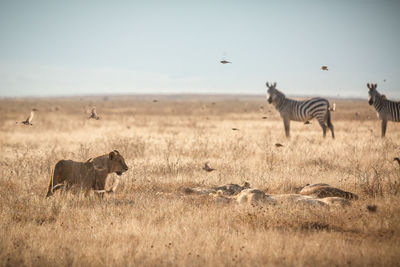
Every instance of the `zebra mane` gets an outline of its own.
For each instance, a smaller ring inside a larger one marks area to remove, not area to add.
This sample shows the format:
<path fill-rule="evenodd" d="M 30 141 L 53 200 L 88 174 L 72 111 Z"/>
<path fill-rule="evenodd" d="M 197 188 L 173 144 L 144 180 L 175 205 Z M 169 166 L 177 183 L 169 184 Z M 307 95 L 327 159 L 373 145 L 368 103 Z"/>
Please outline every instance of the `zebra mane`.
<path fill-rule="evenodd" d="M 280 97 L 286 98 L 286 95 L 282 92 L 275 88 L 274 89 L 274 93 L 278 95 Z"/>
<path fill-rule="evenodd" d="M 379 92 L 377 91 L 379 90 L 374 89 L 375 96 L 381 99 L 387 99 L 386 95 L 382 94 Z"/>
<path fill-rule="evenodd" d="M 384 94 L 379 93 L 375 88 L 374 92 L 375 94 L 375 98 L 379 100 L 380 103 L 385 103 L 383 102 L 392 103 L 400 103 L 400 101 L 399 101 L 388 99 L 386 95 Z M 376 104 L 376 101 L 375 102 Z"/>

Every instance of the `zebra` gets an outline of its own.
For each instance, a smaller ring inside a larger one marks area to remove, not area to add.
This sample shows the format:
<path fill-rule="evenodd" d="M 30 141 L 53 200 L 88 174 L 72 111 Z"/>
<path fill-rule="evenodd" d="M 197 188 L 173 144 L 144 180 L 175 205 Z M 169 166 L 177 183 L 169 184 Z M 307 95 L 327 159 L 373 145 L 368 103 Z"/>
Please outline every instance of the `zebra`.
<path fill-rule="evenodd" d="M 384 138 L 385 136 L 387 124 L 388 121 L 400 122 L 400 102 L 392 101 L 387 99 L 386 95 L 380 94 L 376 89 L 378 84 L 368 83 L 366 84 L 369 89 L 369 98 L 368 102 L 370 105 L 374 105 L 378 118 L 382 120 L 382 124 L 381 128 L 382 132 L 381 137 Z"/>
<path fill-rule="evenodd" d="M 274 105 L 279 112 L 283 120 L 284 124 L 286 137 L 289 138 L 290 136 L 290 121 L 301 121 L 306 122 L 316 117 L 323 131 L 323 137 L 326 138 L 326 131 L 328 126 L 332 134 L 332 138 L 335 138 L 334 131 L 334 127 L 331 121 L 331 116 L 330 111 L 335 111 L 335 102 L 331 109 L 328 100 L 323 98 L 317 97 L 302 101 L 298 101 L 291 99 L 287 98 L 282 92 L 276 89 L 276 83 L 270 85 L 267 81 L 266 86 L 268 87 L 267 94 L 268 102 Z"/>

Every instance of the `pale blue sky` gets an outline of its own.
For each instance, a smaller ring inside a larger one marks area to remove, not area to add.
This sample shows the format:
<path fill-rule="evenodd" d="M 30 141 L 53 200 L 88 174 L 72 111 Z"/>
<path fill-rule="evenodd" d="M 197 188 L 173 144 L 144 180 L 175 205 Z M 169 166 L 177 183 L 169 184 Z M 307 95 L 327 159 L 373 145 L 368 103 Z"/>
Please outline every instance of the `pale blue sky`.
<path fill-rule="evenodd" d="M 0 96 L 47 96 L 83 94 L 174 93 L 214 93 L 265 94 L 265 81 L 276 81 L 283 92 L 293 95 L 310 95 L 367 97 L 366 82 L 376 82 L 380 90 L 390 98 L 400 98 L 400 1 L 371 0 L 323 1 L 171 1 L 37 1 L 0 0 Z M 224 54 L 234 63 L 225 65 L 218 63 Z M 330 71 L 321 71 L 321 65 L 327 65 Z"/>

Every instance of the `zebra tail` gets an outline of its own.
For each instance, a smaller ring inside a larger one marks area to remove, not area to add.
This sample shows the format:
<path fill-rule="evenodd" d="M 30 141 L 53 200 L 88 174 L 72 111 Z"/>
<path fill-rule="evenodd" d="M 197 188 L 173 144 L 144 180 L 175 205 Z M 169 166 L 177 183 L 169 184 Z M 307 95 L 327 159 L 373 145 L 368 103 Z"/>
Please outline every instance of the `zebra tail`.
<path fill-rule="evenodd" d="M 332 105 L 333 106 L 328 109 L 331 111 L 335 111 L 336 109 L 336 102 L 334 101 Z"/>

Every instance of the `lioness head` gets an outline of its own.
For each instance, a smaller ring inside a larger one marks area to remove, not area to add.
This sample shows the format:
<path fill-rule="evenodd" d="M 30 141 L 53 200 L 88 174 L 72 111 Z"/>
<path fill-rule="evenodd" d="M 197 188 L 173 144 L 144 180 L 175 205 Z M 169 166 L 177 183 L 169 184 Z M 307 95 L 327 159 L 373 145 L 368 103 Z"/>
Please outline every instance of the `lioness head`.
<path fill-rule="evenodd" d="M 109 153 L 109 163 L 111 166 L 111 171 L 109 172 L 114 172 L 118 175 L 120 176 L 124 172 L 128 170 L 128 166 L 126 164 L 124 159 L 120 153 L 116 150 L 115 150 Z"/>

